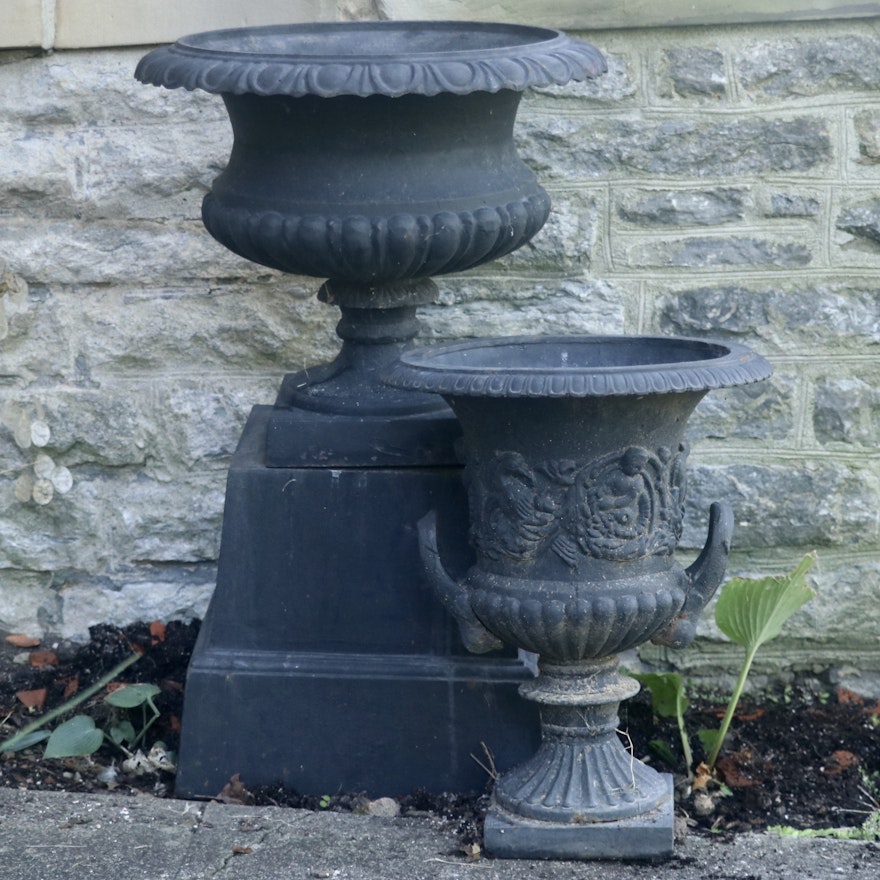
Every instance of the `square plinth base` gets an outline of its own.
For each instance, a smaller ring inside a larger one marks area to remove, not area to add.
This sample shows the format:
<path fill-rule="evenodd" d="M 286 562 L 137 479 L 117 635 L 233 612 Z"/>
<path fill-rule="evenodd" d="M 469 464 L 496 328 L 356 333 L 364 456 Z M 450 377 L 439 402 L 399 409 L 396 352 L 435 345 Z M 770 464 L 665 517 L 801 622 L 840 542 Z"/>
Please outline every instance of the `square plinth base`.
<path fill-rule="evenodd" d="M 671 776 L 665 775 L 668 787 L 668 794 L 659 807 L 649 813 L 623 820 L 580 824 L 559 824 L 527 819 L 510 814 L 493 805 L 486 817 L 484 829 L 484 843 L 487 854 L 499 858 L 592 860 L 607 859 L 660 860 L 673 854 L 674 810 Z"/>
<path fill-rule="evenodd" d="M 456 625 L 433 594 L 420 557 L 417 522 L 429 511 L 436 510 L 441 555 L 457 577 L 471 564 L 467 538 L 467 505 L 460 467 L 268 467 L 264 458 L 271 407 L 256 407 L 229 470 L 217 586 L 188 671 L 176 791 L 182 797 L 215 796 L 236 772 L 247 786 L 279 784 L 305 794 L 367 791 L 372 796 L 405 794 L 420 787 L 433 791 L 481 790 L 487 775 L 471 754 L 484 761 L 482 742 L 492 751 L 498 769 L 510 767 L 532 754 L 540 741 L 536 706 L 518 697 L 518 685 L 534 676 L 514 651 L 472 656 L 462 645 Z"/>

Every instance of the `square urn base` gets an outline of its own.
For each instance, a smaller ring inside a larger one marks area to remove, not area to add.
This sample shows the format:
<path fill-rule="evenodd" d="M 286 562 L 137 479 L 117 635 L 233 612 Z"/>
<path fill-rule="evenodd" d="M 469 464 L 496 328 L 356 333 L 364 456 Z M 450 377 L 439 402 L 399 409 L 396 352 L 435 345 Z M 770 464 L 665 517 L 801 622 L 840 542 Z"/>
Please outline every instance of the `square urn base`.
<path fill-rule="evenodd" d="M 540 740 L 536 706 L 518 697 L 517 686 L 534 675 L 514 650 L 474 656 L 463 647 L 456 624 L 433 595 L 419 555 L 417 523 L 429 510 L 437 510 L 441 553 L 457 577 L 470 565 L 467 507 L 460 466 L 355 467 L 267 466 L 266 438 L 273 407 L 255 407 L 229 470 L 217 585 L 188 672 L 176 791 L 179 796 L 215 796 L 236 772 L 247 786 L 279 783 L 304 795 L 364 791 L 374 796 L 406 794 L 419 787 L 434 791 L 479 791 L 488 777 L 471 754 L 486 764 L 482 743 L 493 752 L 496 766 L 504 770 L 532 754 Z"/>
<path fill-rule="evenodd" d="M 620 860 L 661 860 L 673 854 L 674 814 L 672 776 L 664 774 L 669 793 L 654 811 L 623 820 L 577 824 L 550 823 L 515 816 L 493 805 L 487 815 L 484 828 L 484 845 L 488 854 L 497 858 L 591 860 L 611 859 Z"/>

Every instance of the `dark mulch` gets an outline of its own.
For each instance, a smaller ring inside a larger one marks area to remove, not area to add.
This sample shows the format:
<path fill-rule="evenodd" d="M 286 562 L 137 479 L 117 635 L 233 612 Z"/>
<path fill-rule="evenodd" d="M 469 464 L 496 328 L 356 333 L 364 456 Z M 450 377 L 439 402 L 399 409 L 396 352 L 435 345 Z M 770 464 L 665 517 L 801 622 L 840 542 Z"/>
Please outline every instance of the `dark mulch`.
<path fill-rule="evenodd" d="M 696 801 L 684 778 L 679 735 L 674 721 L 653 717 L 648 695 L 642 694 L 621 708 L 621 727 L 627 731 L 637 757 L 648 758 L 657 769 L 677 773 L 678 811 L 693 828 L 721 831 L 755 830 L 778 824 L 806 829 L 860 825 L 880 794 L 880 705 L 870 705 L 847 691 L 818 692 L 792 686 L 779 694 L 743 703 L 718 766 L 720 786 L 710 785 L 711 807 Z M 156 683 L 162 690 L 155 700 L 161 715 L 145 745 L 145 751 L 157 740 L 176 751 L 184 703 L 185 670 L 198 632 L 198 623 L 170 622 L 164 629 L 143 623 L 125 627 L 96 626 L 91 631 L 91 641 L 85 645 L 44 645 L 26 650 L 0 641 L 0 738 L 5 739 L 39 715 L 27 709 L 20 695 L 45 689 L 44 713 L 92 684 L 137 648 L 143 656 L 122 674 L 121 681 Z M 42 746 L 0 756 L 0 785 L 47 790 L 147 792 L 157 796 L 173 795 L 173 775 L 161 772 L 136 777 L 119 770 L 121 751 L 107 745 L 90 758 L 49 760 L 42 757 Z M 416 791 L 399 801 L 402 815 L 441 817 L 449 823 L 466 843 L 479 841 L 481 824 L 488 802 L 488 794 L 432 794 Z M 246 780 L 227 800 L 313 809 L 361 811 L 370 799 L 362 793 L 324 797 L 297 794 L 280 786 L 249 787 Z M 696 698 L 686 717 L 695 757 L 703 755 L 696 731 L 717 726 L 724 706 Z M 75 711 L 91 715 L 99 726 L 110 722 L 112 710 L 98 693 Z M 33 654 L 45 665 L 32 665 Z"/>
<path fill-rule="evenodd" d="M 712 812 L 700 816 L 699 806 L 683 780 L 684 766 L 680 737 L 675 720 L 654 718 L 648 696 L 641 694 L 621 710 L 621 723 L 632 735 L 637 756 L 649 756 L 654 767 L 679 774 L 679 810 L 699 828 L 737 831 L 762 829 L 774 825 L 811 829 L 862 825 L 870 812 L 880 807 L 880 706 L 841 689 L 820 692 L 796 686 L 758 700 L 747 698 L 742 700 L 717 765 L 718 777 L 726 789 L 715 788 Z M 726 705 L 711 700 L 695 699 L 685 718 L 696 762 L 706 757 L 696 731 L 718 728 Z M 662 740 L 678 760 L 670 767 L 650 740 Z"/>

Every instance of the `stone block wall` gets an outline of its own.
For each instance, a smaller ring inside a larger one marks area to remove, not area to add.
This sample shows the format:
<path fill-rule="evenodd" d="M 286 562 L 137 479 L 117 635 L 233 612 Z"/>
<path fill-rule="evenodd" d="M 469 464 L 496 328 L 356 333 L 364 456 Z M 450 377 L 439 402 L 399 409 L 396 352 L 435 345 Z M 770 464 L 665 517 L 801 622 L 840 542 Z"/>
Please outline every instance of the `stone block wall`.
<path fill-rule="evenodd" d="M 767 673 L 788 669 L 842 676 L 857 688 L 878 689 L 870 671 L 880 668 L 880 543 L 880 275 L 880 173 L 877 38 L 869 23 L 823 23 L 725 29 L 626 31 L 590 35 L 609 57 L 612 71 L 602 84 L 547 91 L 528 100 L 522 119 L 521 144 L 550 187 L 561 211 L 572 203 L 591 206 L 592 223 L 576 268 L 624 313 L 604 312 L 602 326 L 621 331 L 719 337 L 744 342 L 770 358 L 776 371 L 769 383 L 707 397 L 693 421 L 689 516 L 683 545 L 699 547 L 710 501 L 727 497 L 736 507 L 736 529 L 730 573 L 755 576 L 785 572 L 809 549 L 820 554 L 813 579 L 820 596 L 792 621 L 783 638 L 767 646 L 761 663 Z M 736 655 L 709 621 L 696 648 L 683 652 L 643 649 L 642 658 L 673 663 L 694 675 L 714 675 Z M 558 262 L 553 270 L 571 281 L 573 264 Z"/>
<path fill-rule="evenodd" d="M 610 74 L 594 83 L 539 90 L 524 97 L 517 132 L 519 147 L 554 199 L 554 214 L 535 242 L 505 260 L 441 282 L 438 301 L 422 311 L 425 341 L 489 334 L 630 332 L 712 336 L 745 342 L 772 360 L 777 374 L 767 383 L 707 397 L 692 422 L 692 473 L 683 557 L 701 546 L 710 501 L 727 497 L 737 510 L 731 574 L 778 574 L 814 548 L 820 555 L 813 580 L 820 594 L 764 652 L 763 670 L 830 674 L 864 690 L 880 690 L 880 120 L 880 43 L 873 19 L 698 29 L 638 29 L 584 33 L 608 55 Z M 0 628 L 82 637 L 91 622 L 203 614 L 215 577 L 225 471 L 250 405 L 271 402 L 283 372 L 329 358 L 336 348 L 333 310 L 313 299 L 319 281 L 280 275 L 242 261 L 213 242 L 199 222 L 199 201 L 228 155 L 231 134 L 219 98 L 141 87 L 131 76 L 142 49 L 0 54 Z M 678 653 L 646 648 L 644 658 L 717 678 L 739 657 L 707 621 L 697 647 Z"/>

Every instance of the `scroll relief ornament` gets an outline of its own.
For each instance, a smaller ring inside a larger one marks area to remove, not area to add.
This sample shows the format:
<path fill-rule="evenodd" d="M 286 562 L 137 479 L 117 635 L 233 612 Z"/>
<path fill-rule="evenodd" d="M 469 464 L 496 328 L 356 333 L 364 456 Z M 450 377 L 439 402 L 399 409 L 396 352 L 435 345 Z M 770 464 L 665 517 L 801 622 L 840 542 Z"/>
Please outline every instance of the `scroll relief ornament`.
<path fill-rule="evenodd" d="M 687 443 L 680 444 L 676 452 L 662 446 L 654 452 L 635 445 L 584 463 L 569 459 L 551 460 L 531 466 L 519 452 L 495 452 L 489 461 L 476 462 L 467 469 L 472 508 L 480 513 L 473 517 L 472 538 L 478 550 L 491 559 L 531 563 L 550 550 L 573 569 L 583 557 L 617 561 L 633 560 L 652 555 L 672 555 L 681 535 L 686 485 Z"/>

